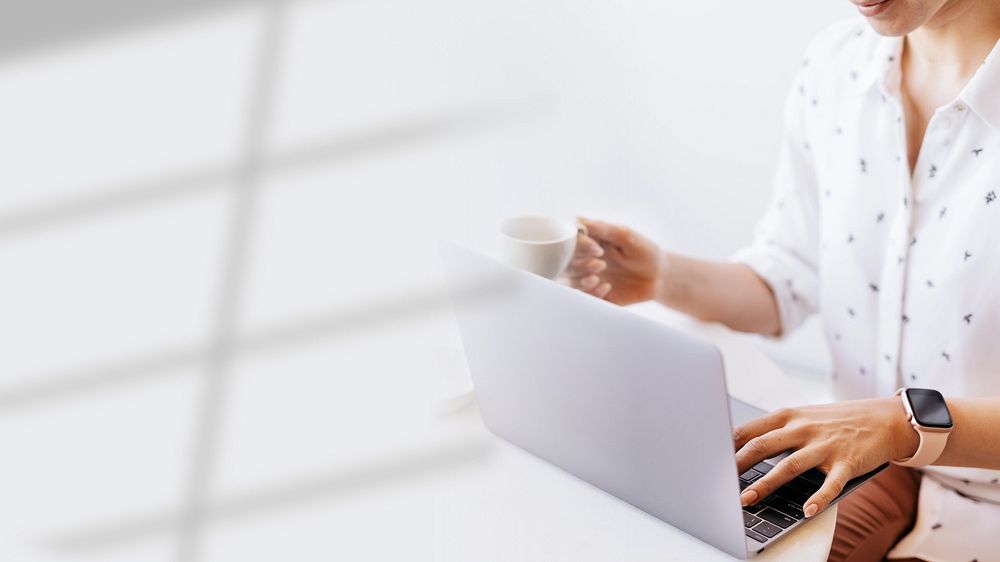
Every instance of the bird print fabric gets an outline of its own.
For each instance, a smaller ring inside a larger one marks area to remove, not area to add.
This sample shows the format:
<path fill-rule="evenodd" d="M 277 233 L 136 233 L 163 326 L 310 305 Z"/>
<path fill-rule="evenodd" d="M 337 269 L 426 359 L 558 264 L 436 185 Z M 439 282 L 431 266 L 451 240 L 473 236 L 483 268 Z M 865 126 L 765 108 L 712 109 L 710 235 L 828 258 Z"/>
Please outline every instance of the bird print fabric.
<path fill-rule="evenodd" d="M 902 38 L 880 37 L 861 18 L 832 25 L 812 42 L 785 106 L 785 128 L 774 185 L 773 203 L 759 224 L 754 243 L 733 258 L 750 266 L 771 286 L 778 303 L 783 335 L 791 332 L 812 314 L 821 314 L 834 364 L 833 381 L 842 400 L 891 395 L 901 386 L 935 388 L 947 396 L 1000 396 L 1000 174 L 1000 42 L 956 99 L 932 115 L 911 175 L 906 140 L 906 121 L 899 95 Z M 932 467 L 925 469 L 917 525 L 891 555 L 929 560 L 1000 560 L 1000 472 L 975 469 Z"/>

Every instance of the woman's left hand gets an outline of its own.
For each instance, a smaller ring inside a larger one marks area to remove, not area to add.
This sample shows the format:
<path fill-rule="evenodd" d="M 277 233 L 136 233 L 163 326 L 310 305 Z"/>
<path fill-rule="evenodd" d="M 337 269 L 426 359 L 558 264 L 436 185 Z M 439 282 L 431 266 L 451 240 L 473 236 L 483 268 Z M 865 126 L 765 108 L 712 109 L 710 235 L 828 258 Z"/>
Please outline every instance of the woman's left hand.
<path fill-rule="evenodd" d="M 744 506 L 754 504 L 768 496 L 784 484 L 811 468 L 817 468 L 826 474 L 825 483 L 804 503 L 804 513 L 808 518 L 826 508 L 840 493 L 850 479 L 864 474 L 891 460 L 907 458 L 913 455 L 919 443 L 919 437 L 908 421 L 900 399 L 894 397 L 843 402 L 825 405 L 782 409 L 756 419 L 736 428 L 734 432 L 737 466 L 741 474 L 761 461 L 787 451 L 793 452 L 742 492 L 741 501 Z"/>

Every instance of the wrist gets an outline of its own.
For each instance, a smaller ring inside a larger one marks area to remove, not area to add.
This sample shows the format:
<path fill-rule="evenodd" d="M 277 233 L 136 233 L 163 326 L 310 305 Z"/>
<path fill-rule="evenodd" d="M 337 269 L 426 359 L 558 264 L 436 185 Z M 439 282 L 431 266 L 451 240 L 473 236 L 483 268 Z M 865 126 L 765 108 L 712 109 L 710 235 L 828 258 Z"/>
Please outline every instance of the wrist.
<path fill-rule="evenodd" d="M 675 278 L 676 274 L 675 268 L 671 267 L 673 260 L 671 254 L 665 251 L 660 251 L 656 276 L 653 288 L 653 294 L 651 298 L 667 306 L 671 306 L 678 301 L 678 294 L 679 284 Z"/>
<path fill-rule="evenodd" d="M 920 436 L 909 419 L 901 397 L 896 396 L 885 399 L 891 402 L 892 415 L 890 426 L 892 435 L 891 460 L 908 459 L 915 454 L 920 444 Z"/>

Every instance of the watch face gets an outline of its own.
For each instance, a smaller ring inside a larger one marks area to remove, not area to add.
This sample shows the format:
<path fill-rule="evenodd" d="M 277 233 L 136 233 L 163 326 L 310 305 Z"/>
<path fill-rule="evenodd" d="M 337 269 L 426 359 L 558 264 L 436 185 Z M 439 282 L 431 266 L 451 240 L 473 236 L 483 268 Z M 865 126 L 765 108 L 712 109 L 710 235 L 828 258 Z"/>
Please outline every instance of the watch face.
<path fill-rule="evenodd" d="M 915 419 L 919 425 L 937 428 L 949 428 L 953 426 L 951 417 L 944 399 L 939 391 L 928 389 L 910 389 L 905 390 Z"/>

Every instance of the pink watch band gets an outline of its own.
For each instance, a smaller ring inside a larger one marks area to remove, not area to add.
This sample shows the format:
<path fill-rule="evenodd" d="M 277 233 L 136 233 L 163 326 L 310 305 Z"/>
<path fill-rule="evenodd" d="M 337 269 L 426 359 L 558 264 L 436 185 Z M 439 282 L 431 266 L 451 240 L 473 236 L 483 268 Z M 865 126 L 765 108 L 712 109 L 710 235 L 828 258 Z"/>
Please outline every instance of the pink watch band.
<path fill-rule="evenodd" d="M 943 432 L 927 431 L 914 424 L 914 427 L 920 436 L 920 442 L 917 450 L 913 456 L 906 459 L 895 460 L 893 463 L 905 467 L 921 467 L 929 465 L 938 459 L 945 448 L 949 434 Z"/>
<path fill-rule="evenodd" d="M 908 399 L 903 394 L 906 389 L 902 388 L 897 391 L 906 411 L 908 420 L 919 435 L 920 441 L 916 451 L 912 457 L 891 461 L 897 465 L 907 467 L 921 467 L 929 465 L 936 461 L 944 451 L 951 430 L 925 427 L 917 423 Z"/>

